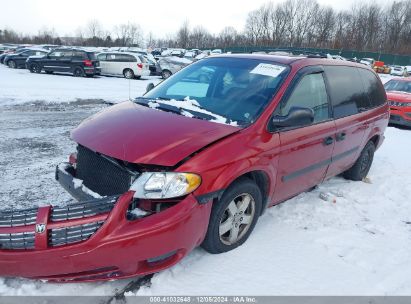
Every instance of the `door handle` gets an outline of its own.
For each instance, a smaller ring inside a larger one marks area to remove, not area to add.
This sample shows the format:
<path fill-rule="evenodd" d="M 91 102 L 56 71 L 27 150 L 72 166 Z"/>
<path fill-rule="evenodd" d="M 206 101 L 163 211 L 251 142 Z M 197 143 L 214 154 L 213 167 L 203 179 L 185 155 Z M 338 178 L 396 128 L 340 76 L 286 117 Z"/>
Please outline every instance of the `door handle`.
<path fill-rule="evenodd" d="M 328 137 L 324 139 L 323 144 L 326 145 L 331 145 L 334 141 L 335 140 L 331 137 Z"/>
<path fill-rule="evenodd" d="M 341 141 L 345 140 L 346 136 L 346 134 L 347 133 L 343 132 L 336 135 L 336 141 Z"/>

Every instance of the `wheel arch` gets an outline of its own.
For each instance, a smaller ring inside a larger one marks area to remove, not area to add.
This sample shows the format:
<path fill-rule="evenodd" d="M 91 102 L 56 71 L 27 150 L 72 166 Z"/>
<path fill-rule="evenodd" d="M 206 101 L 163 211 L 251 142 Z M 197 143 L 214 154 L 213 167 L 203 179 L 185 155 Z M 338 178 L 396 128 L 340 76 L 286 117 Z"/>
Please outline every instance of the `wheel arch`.
<path fill-rule="evenodd" d="M 248 178 L 256 183 L 260 190 L 262 195 L 262 205 L 261 214 L 263 214 L 267 207 L 269 202 L 270 192 L 272 181 L 271 181 L 267 172 L 261 169 L 254 169 L 249 171 L 238 174 L 226 185 L 225 190 L 221 193 L 219 197 L 223 195 L 226 189 L 239 180 L 244 178 Z"/>

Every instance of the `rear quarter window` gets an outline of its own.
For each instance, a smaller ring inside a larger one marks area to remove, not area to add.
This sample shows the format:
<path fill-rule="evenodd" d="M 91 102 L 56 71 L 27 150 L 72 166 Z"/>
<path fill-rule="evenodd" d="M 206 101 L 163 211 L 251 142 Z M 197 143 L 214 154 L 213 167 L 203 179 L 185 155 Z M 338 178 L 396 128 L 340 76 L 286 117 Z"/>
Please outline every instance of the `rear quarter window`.
<path fill-rule="evenodd" d="M 74 50 L 73 53 L 73 57 L 76 59 L 82 60 L 87 59 L 87 57 L 86 53 L 82 51 Z"/>
<path fill-rule="evenodd" d="M 88 59 L 92 60 L 96 60 L 96 57 L 95 53 L 91 52 L 89 52 L 88 54 L 87 52 Z"/>
<path fill-rule="evenodd" d="M 369 108 L 370 104 L 368 96 L 364 93 L 364 87 L 359 73 L 355 67 L 339 66 L 324 66 L 329 86 L 329 93 L 331 98 L 333 110 L 334 118 L 340 118 L 356 114 Z"/>
<path fill-rule="evenodd" d="M 358 68 L 359 73 L 363 82 L 365 91 L 368 96 L 370 103 L 370 108 L 377 107 L 384 104 L 386 101 L 386 95 L 385 90 L 381 82 L 374 73 L 368 70 L 364 69 Z"/>

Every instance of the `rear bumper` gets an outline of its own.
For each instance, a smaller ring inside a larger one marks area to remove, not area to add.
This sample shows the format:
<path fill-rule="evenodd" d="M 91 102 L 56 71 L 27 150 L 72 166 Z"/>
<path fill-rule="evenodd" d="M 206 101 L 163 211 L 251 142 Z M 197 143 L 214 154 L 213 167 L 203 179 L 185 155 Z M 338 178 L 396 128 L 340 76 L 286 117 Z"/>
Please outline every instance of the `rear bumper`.
<path fill-rule="evenodd" d="M 97 67 L 84 67 L 84 72 L 89 75 L 100 75 L 101 73 L 101 68 Z"/>
<path fill-rule="evenodd" d="M 61 210 L 59 214 L 60 219 L 56 221 L 56 210 L 51 206 L 39 208 L 36 217 L 35 224 L 16 227 L 0 227 L 0 236 L 25 232 L 35 233 L 34 248 L 30 249 L 8 250 L 0 250 L 0 276 L 35 278 L 63 282 L 109 280 L 153 273 L 169 267 L 180 260 L 203 240 L 207 227 L 211 208 L 211 204 L 199 204 L 193 195 L 188 196 L 177 204 L 161 212 L 131 221 L 126 218 L 127 211 L 133 200 L 133 192 L 127 192 L 117 199 L 111 211 L 96 214 L 83 212 L 86 216 L 61 220 Z M 91 225 L 98 222 L 103 224 L 86 240 L 71 244 L 56 246 L 51 240 L 53 235 L 60 229 Z M 70 179 L 59 174 L 59 181 L 63 184 Z M 92 200 L 93 206 L 97 206 L 101 202 L 108 199 Z M 39 224 L 44 225 L 42 230 L 37 228 Z"/>

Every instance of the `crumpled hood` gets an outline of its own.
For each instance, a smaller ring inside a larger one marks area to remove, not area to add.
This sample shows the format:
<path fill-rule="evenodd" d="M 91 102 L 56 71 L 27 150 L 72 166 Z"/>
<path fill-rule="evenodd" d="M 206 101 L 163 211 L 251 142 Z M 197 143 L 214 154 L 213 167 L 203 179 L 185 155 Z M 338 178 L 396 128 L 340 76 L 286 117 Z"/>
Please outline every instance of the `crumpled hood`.
<path fill-rule="evenodd" d="M 387 99 L 390 100 L 398 102 L 411 102 L 411 94 L 407 93 L 398 92 L 394 91 L 391 91 L 387 92 Z"/>
<path fill-rule="evenodd" d="M 81 123 L 71 134 L 74 141 L 92 150 L 115 158 L 134 163 L 168 166 L 173 166 L 188 156 L 207 145 L 221 138 L 238 131 L 238 127 L 211 122 L 187 117 L 148 108 L 129 101 L 115 105 L 92 116 Z"/>

